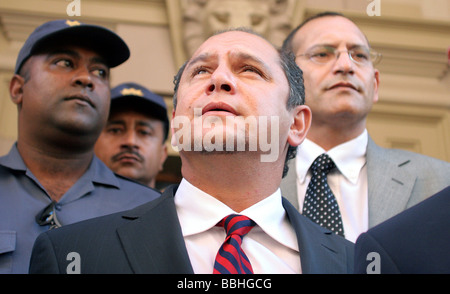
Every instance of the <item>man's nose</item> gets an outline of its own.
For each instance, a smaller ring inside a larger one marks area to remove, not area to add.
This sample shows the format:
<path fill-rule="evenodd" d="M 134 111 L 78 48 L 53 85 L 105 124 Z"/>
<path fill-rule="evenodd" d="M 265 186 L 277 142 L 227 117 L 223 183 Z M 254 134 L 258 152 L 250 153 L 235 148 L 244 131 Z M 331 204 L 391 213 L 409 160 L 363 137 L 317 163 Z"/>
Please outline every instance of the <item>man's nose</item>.
<path fill-rule="evenodd" d="M 92 80 L 92 78 L 89 71 L 90 70 L 85 67 L 82 67 L 78 68 L 75 74 L 75 76 L 73 80 L 73 84 L 77 86 L 85 87 L 91 90 L 91 91 L 94 90 L 94 84 Z"/>
<path fill-rule="evenodd" d="M 122 137 L 122 146 L 130 148 L 138 148 L 138 139 L 136 133 L 136 132 L 129 130 L 125 132 Z"/>
<path fill-rule="evenodd" d="M 350 58 L 348 51 L 338 51 L 340 52 L 336 52 L 337 56 L 333 66 L 333 72 L 336 73 L 353 74 L 354 72 L 354 63 Z"/>
<path fill-rule="evenodd" d="M 211 94 L 215 92 L 226 92 L 229 94 L 234 94 L 236 90 L 236 85 L 235 78 L 231 71 L 223 67 L 218 67 L 213 73 L 211 76 L 210 84 L 208 86 L 206 90 L 207 94 Z"/>

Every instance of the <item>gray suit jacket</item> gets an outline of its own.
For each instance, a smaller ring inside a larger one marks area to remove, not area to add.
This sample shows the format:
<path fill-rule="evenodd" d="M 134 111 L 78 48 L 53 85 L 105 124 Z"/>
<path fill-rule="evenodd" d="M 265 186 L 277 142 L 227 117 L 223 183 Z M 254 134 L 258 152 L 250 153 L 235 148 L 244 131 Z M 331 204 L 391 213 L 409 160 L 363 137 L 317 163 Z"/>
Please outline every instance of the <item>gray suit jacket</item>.
<path fill-rule="evenodd" d="M 69 253 L 74 252 L 78 253 L 82 274 L 105 273 L 145 273 L 192 274 L 193 270 L 188 255 L 175 207 L 174 197 L 177 186 L 173 185 L 167 188 L 160 198 L 131 210 L 102 217 L 92 219 L 46 232 L 40 235 L 36 241 L 33 249 L 30 266 L 30 273 L 66 273 L 67 267 L 71 266 L 72 258 L 67 259 Z M 297 235 L 303 273 L 353 273 L 354 244 L 317 225 L 301 215 L 287 200 L 283 199 L 283 206 Z"/>
<path fill-rule="evenodd" d="M 370 228 L 416 204 L 450 185 L 450 163 L 419 154 L 402 150 L 383 148 L 375 144 L 369 135 L 366 158 L 367 162 L 368 189 L 369 223 Z M 281 186 L 282 194 L 299 210 L 296 179 L 295 160 L 289 161 L 289 172 L 282 181 Z"/>

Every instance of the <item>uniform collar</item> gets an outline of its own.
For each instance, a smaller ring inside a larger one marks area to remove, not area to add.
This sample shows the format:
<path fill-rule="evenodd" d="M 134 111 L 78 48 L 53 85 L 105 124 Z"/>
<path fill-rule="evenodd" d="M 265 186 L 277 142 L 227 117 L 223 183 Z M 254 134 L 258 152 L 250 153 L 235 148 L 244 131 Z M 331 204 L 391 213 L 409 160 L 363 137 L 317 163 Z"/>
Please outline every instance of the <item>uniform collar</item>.
<path fill-rule="evenodd" d="M 1 165 L 10 169 L 21 171 L 25 171 L 28 169 L 27 168 L 23 160 L 18 151 L 17 147 L 17 143 L 18 142 L 14 143 L 9 152 L 9 153 L 1 157 L 0 158 L 0 165 Z"/>

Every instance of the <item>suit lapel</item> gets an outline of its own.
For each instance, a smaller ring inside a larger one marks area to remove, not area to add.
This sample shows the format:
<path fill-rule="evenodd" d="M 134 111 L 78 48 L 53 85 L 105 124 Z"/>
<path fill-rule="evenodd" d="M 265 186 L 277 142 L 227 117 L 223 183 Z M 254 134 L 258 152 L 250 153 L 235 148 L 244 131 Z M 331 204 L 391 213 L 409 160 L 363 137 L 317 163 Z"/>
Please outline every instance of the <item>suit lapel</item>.
<path fill-rule="evenodd" d="M 408 164 L 411 160 L 403 157 L 401 158 L 376 145 L 369 136 L 367 151 L 367 166 L 368 188 L 369 227 L 372 227 L 404 210 L 409 200 L 416 180 L 416 176 L 408 172 Z"/>
<path fill-rule="evenodd" d="M 282 202 L 291 223 L 295 230 L 297 236 L 302 269 L 302 274 L 337 273 L 351 273 L 353 268 L 352 247 L 351 243 L 344 239 L 340 240 L 341 237 L 333 236 L 332 232 L 313 223 L 300 214 L 290 202 L 283 198 Z M 348 246 L 343 245 L 347 242 Z"/>
<path fill-rule="evenodd" d="M 133 219 L 130 223 L 118 228 L 117 232 L 122 243 L 125 252 L 132 268 L 135 273 L 170 273 L 189 274 L 193 272 L 185 245 L 178 219 L 173 198 L 176 190 L 176 186 L 169 186 L 161 197 L 154 201 L 150 202 L 148 206 L 142 206 L 142 210 L 132 210 L 130 214 L 123 216 L 124 218 Z"/>

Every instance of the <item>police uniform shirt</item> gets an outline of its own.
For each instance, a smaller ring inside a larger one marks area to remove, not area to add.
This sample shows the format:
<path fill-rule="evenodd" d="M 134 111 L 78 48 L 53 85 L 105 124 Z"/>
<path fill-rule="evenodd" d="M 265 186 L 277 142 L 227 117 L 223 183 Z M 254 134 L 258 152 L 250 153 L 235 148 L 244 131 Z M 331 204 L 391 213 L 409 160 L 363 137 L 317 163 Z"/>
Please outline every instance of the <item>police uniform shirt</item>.
<path fill-rule="evenodd" d="M 28 273 L 29 261 L 34 242 L 39 234 L 49 229 L 49 226 L 39 226 L 35 219 L 36 215 L 52 202 L 45 190 L 34 175 L 28 170 L 14 143 L 9 153 L 0 158 L 0 273 Z M 91 218 L 130 209 L 159 197 L 160 193 L 148 187 L 117 176 L 109 169 L 95 156 L 95 154 L 87 171 L 62 197 L 55 206 L 56 215 L 61 225 L 65 225 Z"/>

